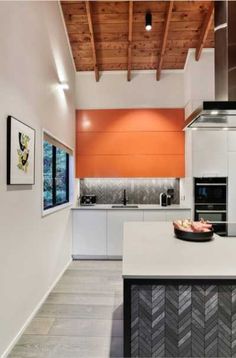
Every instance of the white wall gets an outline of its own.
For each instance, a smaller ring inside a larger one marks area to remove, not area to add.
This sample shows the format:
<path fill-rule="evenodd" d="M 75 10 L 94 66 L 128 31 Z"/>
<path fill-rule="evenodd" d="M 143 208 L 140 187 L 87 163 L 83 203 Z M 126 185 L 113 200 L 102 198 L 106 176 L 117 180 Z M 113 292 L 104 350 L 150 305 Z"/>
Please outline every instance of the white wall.
<path fill-rule="evenodd" d="M 37 305 L 71 258 L 71 233 L 70 210 L 66 209 L 42 218 L 41 213 L 41 169 L 41 132 L 43 127 L 74 148 L 74 118 L 75 114 L 74 101 L 74 69 L 72 64 L 58 2 L 16 2 L 0 1 L 0 149 L 0 356 L 7 349 Z M 6 118 L 9 113 L 36 129 L 36 183 L 33 187 L 6 186 Z M 65 94 L 56 88 L 59 79 L 69 81 L 70 89 Z"/>
<path fill-rule="evenodd" d="M 204 100 L 214 100 L 214 50 L 210 49 L 204 49 L 200 61 L 195 61 L 195 50 L 190 48 L 186 61 L 184 70 L 162 71 L 161 80 L 157 82 L 155 78 L 156 71 L 132 71 L 132 78 L 130 82 L 127 81 L 127 71 L 109 71 L 101 72 L 99 82 L 95 81 L 94 72 L 77 72 L 76 77 L 76 109 L 109 108 L 184 108 L 186 105 L 186 110 L 191 111 L 195 105 Z"/>
<path fill-rule="evenodd" d="M 195 109 L 201 105 L 204 100 L 209 101 L 214 100 L 215 96 L 214 71 L 214 49 L 204 49 L 204 50 L 199 61 L 195 61 L 195 49 L 189 49 L 188 55 L 185 67 L 184 76 L 184 95 L 185 111 L 186 117 L 190 115 Z"/>
<path fill-rule="evenodd" d="M 93 72 L 77 72 L 76 77 L 76 107 L 79 109 L 124 108 L 184 108 L 184 84 L 183 71 L 163 71 L 161 81 L 156 81 L 155 75 L 155 71 L 132 71 L 132 79 L 129 83 L 127 80 L 127 71 L 121 71 L 111 72 L 107 71 L 102 73 L 99 82 L 95 82 L 95 77 Z"/>

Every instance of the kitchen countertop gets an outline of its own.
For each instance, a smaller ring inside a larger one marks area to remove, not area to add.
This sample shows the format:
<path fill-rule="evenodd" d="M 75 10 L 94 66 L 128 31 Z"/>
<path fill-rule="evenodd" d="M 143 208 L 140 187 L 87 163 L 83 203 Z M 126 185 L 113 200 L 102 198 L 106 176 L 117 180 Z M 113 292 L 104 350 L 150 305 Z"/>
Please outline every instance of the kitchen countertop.
<path fill-rule="evenodd" d="M 180 240 L 174 237 L 172 222 L 130 222 L 124 224 L 123 261 L 123 278 L 150 279 L 162 278 L 167 279 L 187 278 L 192 279 L 236 279 L 236 262 L 235 258 L 236 246 L 236 238 L 224 238 L 214 234 L 214 240 L 207 242 L 189 242 Z"/>
<path fill-rule="evenodd" d="M 126 208 L 112 208 L 113 205 L 122 205 L 120 204 L 97 204 L 93 206 L 76 206 L 71 209 L 74 210 L 192 210 L 190 209 L 192 208 L 181 205 L 172 205 L 164 207 L 160 205 L 150 204 L 149 205 L 145 204 L 139 204 L 137 208 L 128 207 L 130 206 L 128 204 Z"/>

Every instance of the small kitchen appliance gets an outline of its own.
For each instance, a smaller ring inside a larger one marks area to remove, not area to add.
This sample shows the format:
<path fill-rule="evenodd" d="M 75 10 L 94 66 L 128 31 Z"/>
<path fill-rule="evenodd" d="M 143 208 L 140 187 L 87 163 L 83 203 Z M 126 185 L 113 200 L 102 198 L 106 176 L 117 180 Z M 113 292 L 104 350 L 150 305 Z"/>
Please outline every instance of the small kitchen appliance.
<path fill-rule="evenodd" d="M 96 195 L 82 195 L 80 198 L 80 205 L 83 206 L 92 206 L 96 204 Z"/>
<path fill-rule="evenodd" d="M 163 192 L 161 193 L 160 194 L 160 205 L 163 206 L 167 206 L 167 194 Z"/>
<path fill-rule="evenodd" d="M 167 205 L 171 205 L 174 198 L 174 190 L 173 188 L 169 188 L 168 190 L 167 188 Z"/>
<path fill-rule="evenodd" d="M 167 204 L 168 206 L 171 205 L 171 195 L 168 195 L 167 193 Z"/>

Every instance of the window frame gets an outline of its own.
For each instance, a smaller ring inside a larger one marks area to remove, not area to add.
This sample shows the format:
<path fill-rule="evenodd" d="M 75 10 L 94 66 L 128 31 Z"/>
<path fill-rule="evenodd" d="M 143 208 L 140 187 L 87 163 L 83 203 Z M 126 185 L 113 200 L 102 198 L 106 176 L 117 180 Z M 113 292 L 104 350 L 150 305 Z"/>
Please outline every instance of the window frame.
<path fill-rule="evenodd" d="M 73 199 L 73 176 L 74 168 L 73 164 L 74 150 L 69 146 L 46 130 L 44 128 L 42 131 L 42 217 L 68 207 L 72 205 Z M 72 154 L 66 153 L 66 161 L 67 165 L 66 167 L 67 171 L 66 176 L 66 201 L 57 204 L 56 201 L 56 148 L 60 148 L 52 144 L 52 181 L 53 179 L 52 196 L 53 204 L 45 208 L 44 205 L 44 145 L 45 137 L 44 139 L 45 134 L 49 136 L 57 142 L 68 148 Z"/>

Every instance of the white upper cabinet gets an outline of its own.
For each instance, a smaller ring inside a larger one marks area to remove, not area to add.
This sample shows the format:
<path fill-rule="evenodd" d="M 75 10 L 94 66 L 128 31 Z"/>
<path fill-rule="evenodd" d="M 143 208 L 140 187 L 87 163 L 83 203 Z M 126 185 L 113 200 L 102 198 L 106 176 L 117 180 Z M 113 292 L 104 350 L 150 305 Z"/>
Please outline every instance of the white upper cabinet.
<path fill-rule="evenodd" d="M 228 150 L 227 145 L 227 131 L 206 131 L 200 130 L 198 131 L 193 131 L 192 136 L 193 164 L 192 162 L 193 167 L 192 168 L 194 177 L 205 177 L 224 176 L 228 176 L 227 153 Z"/>

